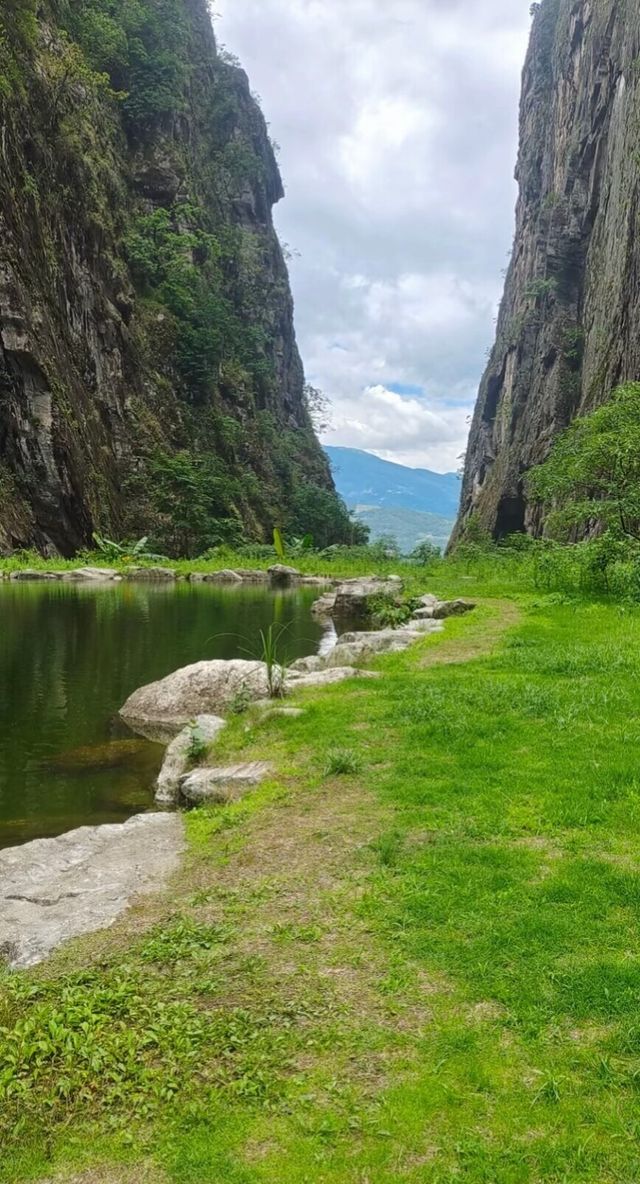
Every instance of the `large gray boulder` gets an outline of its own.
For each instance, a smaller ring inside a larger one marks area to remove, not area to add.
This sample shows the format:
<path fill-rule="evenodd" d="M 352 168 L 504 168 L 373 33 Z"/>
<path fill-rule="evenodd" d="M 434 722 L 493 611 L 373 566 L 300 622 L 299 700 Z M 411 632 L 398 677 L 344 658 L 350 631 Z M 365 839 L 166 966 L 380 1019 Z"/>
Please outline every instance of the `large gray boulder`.
<path fill-rule="evenodd" d="M 238 585 L 242 583 L 242 576 L 234 570 L 228 569 L 222 569 L 222 570 L 206 573 L 202 577 L 203 581 L 209 583 Z"/>
<path fill-rule="evenodd" d="M 143 687 L 133 693 L 120 711 L 121 717 L 134 731 L 167 743 L 199 715 L 222 715 L 231 707 L 239 695 L 247 696 L 252 701 L 269 697 L 267 669 L 264 663 L 257 661 L 233 660 L 216 660 L 201 662 L 178 670 L 163 679 Z"/>
<path fill-rule="evenodd" d="M 124 570 L 124 577 L 128 580 L 140 582 L 174 582 L 177 578 L 177 570 L 164 567 L 155 566 L 153 567 L 130 567 Z"/>
<path fill-rule="evenodd" d="M 268 569 L 268 574 L 272 585 L 278 587 L 285 587 L 297 582 L 301 579 L 301 574 L 296 568 L 281 564 L 276 564 Z"/>
<path fill-rule="evenodd" d="M 85 567 L 66 571 L 61 574 L 62 580 L 66 582 L 113 582 L 122 580 L 122 575 L 114 569 L 110 568 Z"/>
<path fill-rule="evenodd" d="M 333 618 L 352 620 L 366 619 L 371 615 L 374 601 L 381 596 L 392 597 L 399 596 L 402 592 L 402 581 L 396 577 L 385 579 L 374 577 L 350 580 L 339 585 L 336 591 L 332 612 Z"/>
<path fill-rule="evenodd" d="M 184 844 L 183 822 L 177 814 L 148 814 L 135 817 L 123 824 L 80 828 L 58 838 L 38 840 L 0 852 L 0 958 L 14 968 L 29 967 L 41 961 L 67 940 L 111 925 L 135 897 L 157 890 L 178 867 Z"/>
<path fill-rule="evenodd" d="M 190 766 L 190 753 L 193 745 L 194 737 L 208 745 L 214 742 L 226 725 L 221 717 L 210 715 L 199 715 L 175 737 L 167 749 L 161 771 L 157 779 L 155 799 L 160 804 L 170 805 L 178 802 L 181 777 L 187 774 Z"/>
<path fill-rule="evenodd" d="M 204 803 L 227 804 L 241 799 L 253 788 L 260 784 L 272 772 L 272 766 L 266 762 L 251 762 L 227 767 L 198 769 L 182 778 L 180 784 L 180 791 L 183 798 L 189 805 L 200 805 Z"/>

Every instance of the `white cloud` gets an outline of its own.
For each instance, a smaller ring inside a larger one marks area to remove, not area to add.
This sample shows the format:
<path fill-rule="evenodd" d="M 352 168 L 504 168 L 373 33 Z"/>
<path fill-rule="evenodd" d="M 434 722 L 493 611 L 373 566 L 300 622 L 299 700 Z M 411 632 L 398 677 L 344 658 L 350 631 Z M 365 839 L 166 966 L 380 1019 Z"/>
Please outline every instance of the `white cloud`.
<path fill-rule="evenodd" d="M 261 99 L 274 137 L 279 143 L 287 197 L 275 214 L 282 238 L 301 253 L 291 264 L 299 339 L 309 378 L 334 400 L 334 441 L 384 452 L 391 458 L 447 471 L 464 447 L 468 415 L 491 339 L 501 277 L 512 235 L 515 191 L 511 178 L 516 151 L 519 78 L 529 24 L 529 0 L 393 0 L 385 7 L 375 0 L 218 0 L 218 38 L 240 56 Z M 398 386 L 418 387 L 425 393 L 399 405 L 371 392 Z M 382 447 L 369 419 L 375 406 L 376 432 L 387 433 Z M 394 419 L 405 424 L 399 437 Z"/>
<path fill-rule="evenodd" d="M 467 413 L 466 408 L 454 407 L 431 410 L 422 399 L 398 394 L 378 384 L 341 399 L 331 432 L 327 434 L 327 443 L 358 447 L 375 453 L 383 458 L 413 467 L 427 467 L 451 472 L 457 470 L 460 456 L 460 441 L 465 436 Z"/>

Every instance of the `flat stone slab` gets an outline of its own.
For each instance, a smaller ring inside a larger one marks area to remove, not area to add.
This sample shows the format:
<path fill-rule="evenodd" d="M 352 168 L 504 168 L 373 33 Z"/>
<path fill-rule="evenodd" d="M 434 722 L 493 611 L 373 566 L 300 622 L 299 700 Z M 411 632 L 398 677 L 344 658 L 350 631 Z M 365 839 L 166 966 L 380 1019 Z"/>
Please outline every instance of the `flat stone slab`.
<path fill-rule="evenodd" d="M 196 770 L 181 779 L 180 787 L 183 798 L 191 805 L 197 805 L 209 802 L 219 804 L 225 804 L 239 800 L 251 789 L 260 784 L 272 772 L 272 766 L 266 762 L 251 762 L 220 768 L 204 768 Z"/>
<path fill-rule="evenodd" d="M 175 814 L 146 814 L 137 816 L 122 824 L 80 828 L 54 839 L 42 839 L 0 852 L 0 958 L 14 968 L 25 968 L 41 962 L 55 949 L 70 939 L 110 926 L 123 913 L 134 898 L 158 889 L 178 867 L 185 844 L 183 826 L 180 816 Z"/>

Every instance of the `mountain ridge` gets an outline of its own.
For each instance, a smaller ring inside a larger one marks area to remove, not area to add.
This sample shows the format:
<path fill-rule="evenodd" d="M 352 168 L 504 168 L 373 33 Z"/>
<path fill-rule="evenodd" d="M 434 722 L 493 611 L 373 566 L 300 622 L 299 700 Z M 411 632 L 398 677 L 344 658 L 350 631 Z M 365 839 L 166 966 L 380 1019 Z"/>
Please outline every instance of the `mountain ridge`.
<path fill-rule="evenodd" d="M 439 515 L 445 518 L 454 518 L 458 510 L 460 483 L 455 473 L 439 474 L 427 469 L 412 468 L 388 461 L 364 450 L 325 445 L 324 450 L 329 458 L 338 491 L 350 507 L 360 505 L 389 506 Z"/>

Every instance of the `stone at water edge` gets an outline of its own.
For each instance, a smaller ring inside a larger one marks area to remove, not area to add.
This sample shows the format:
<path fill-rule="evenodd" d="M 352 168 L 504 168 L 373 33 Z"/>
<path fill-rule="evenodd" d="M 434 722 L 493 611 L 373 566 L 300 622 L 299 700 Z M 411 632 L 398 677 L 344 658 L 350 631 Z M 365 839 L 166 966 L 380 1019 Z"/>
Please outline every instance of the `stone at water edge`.
<path fill-rule="evenodd" d="M 61 578 L 60 573 L 50 572 L 38 570 L 24 569 L 23 570 L 11 572 L 9 577 L 11 581 L 16 582 L 55 581 Z"/>
<path fill-rule="evenodd" d="M 85 567 L 61 573 L 61 579 L 66 582 L 121 582 L 123 577 L 119 572 L 114 569 L 91 567 Z"/>
<path fill-rule="evenodd" d="M 199 715 L 175 737 L 167 749 L 161 771 L 157 779 L 155 799 L 158 804 L 175 804 L 178 799 L 181 778 L 188 772 L 190 761 L 189 753 L 193 740 L 195 730 L 204 743 L 209 744 L 214 742 L 227 724 L 221 717 L 209 715 Z"/>
<path fill-rule="evenodd" d="M 173 569 L 161 567 L 130 567 L 123 572 L 123 576 L 127 580 L 142 582 L 146 581 L 165 582 L 172 582 L 177 580 L 177 571 Z"/>
<path fill-rule="evenodd" d="M 385 579 L 375 577 L 346 581 L 338 586 L 331 615 L 337 618 L 355 619 L 370 617 L 372 608 L 372 602 L 380 596 L 397 597 L 402 591 L 402 581 L 396 577 Z"/>
<path fill-rule="evenodd" d="M 235 571 L 228 569 L 224 569 L 213 572 L 205 573 L 202 578 L 202 582 L 222 584 L 242 584 L 242 578 L 240 574 Z"/>
<path fill-rule="evenodd" d="M 267 762 L 253 762 L 226 767 L 198 769 L 180 779 L 180 793 L 189 805 L 198 805 L 208 802 L 216 804 L 226 804 L 239 800 L 269 776 L 273 767 Z"/>
<path fill-rule="evenodd" d="M 295 673 L 308 674 L 323 669 L 325 664 L 322 658 L 316 654 L 308 657 L 299 659 L 295 661 L 289 666 L 288 671 Z"/>
<path fill-rule="evenodd" d="M 185 845 L 182 819 L 176 814 L 146 814 L 137 816 L 122 824 L 80 828 L 54 839 L 41 839 L 0 852 L 0 958 L 16 969 L 35 965 L 69 939 L 110 926 L 135 897 L 157 890 L 178 867 Z"/>
<path fill-rule="evenodd" d="M 252 701 L 269 697 L 269 683 L 266 665 L 258 661 L 234 660 L 215 660 L 197 663 L 180 669 L 161 680 L 140 688 L 131 695 L 120 711 L 120 716 L 134 731 L 169 742 L 198 715 L 221 715 L 230 708 L 240 694 Z"/>
<path fill-rule="evenodd" d="M 277 564 L 268 569 L 268 574 L 272 584 L 278 586 L 286 586 L 291 583 L 296 582 L 301 579 L 301 573 L 295 568 L 281 564 Z"/>

